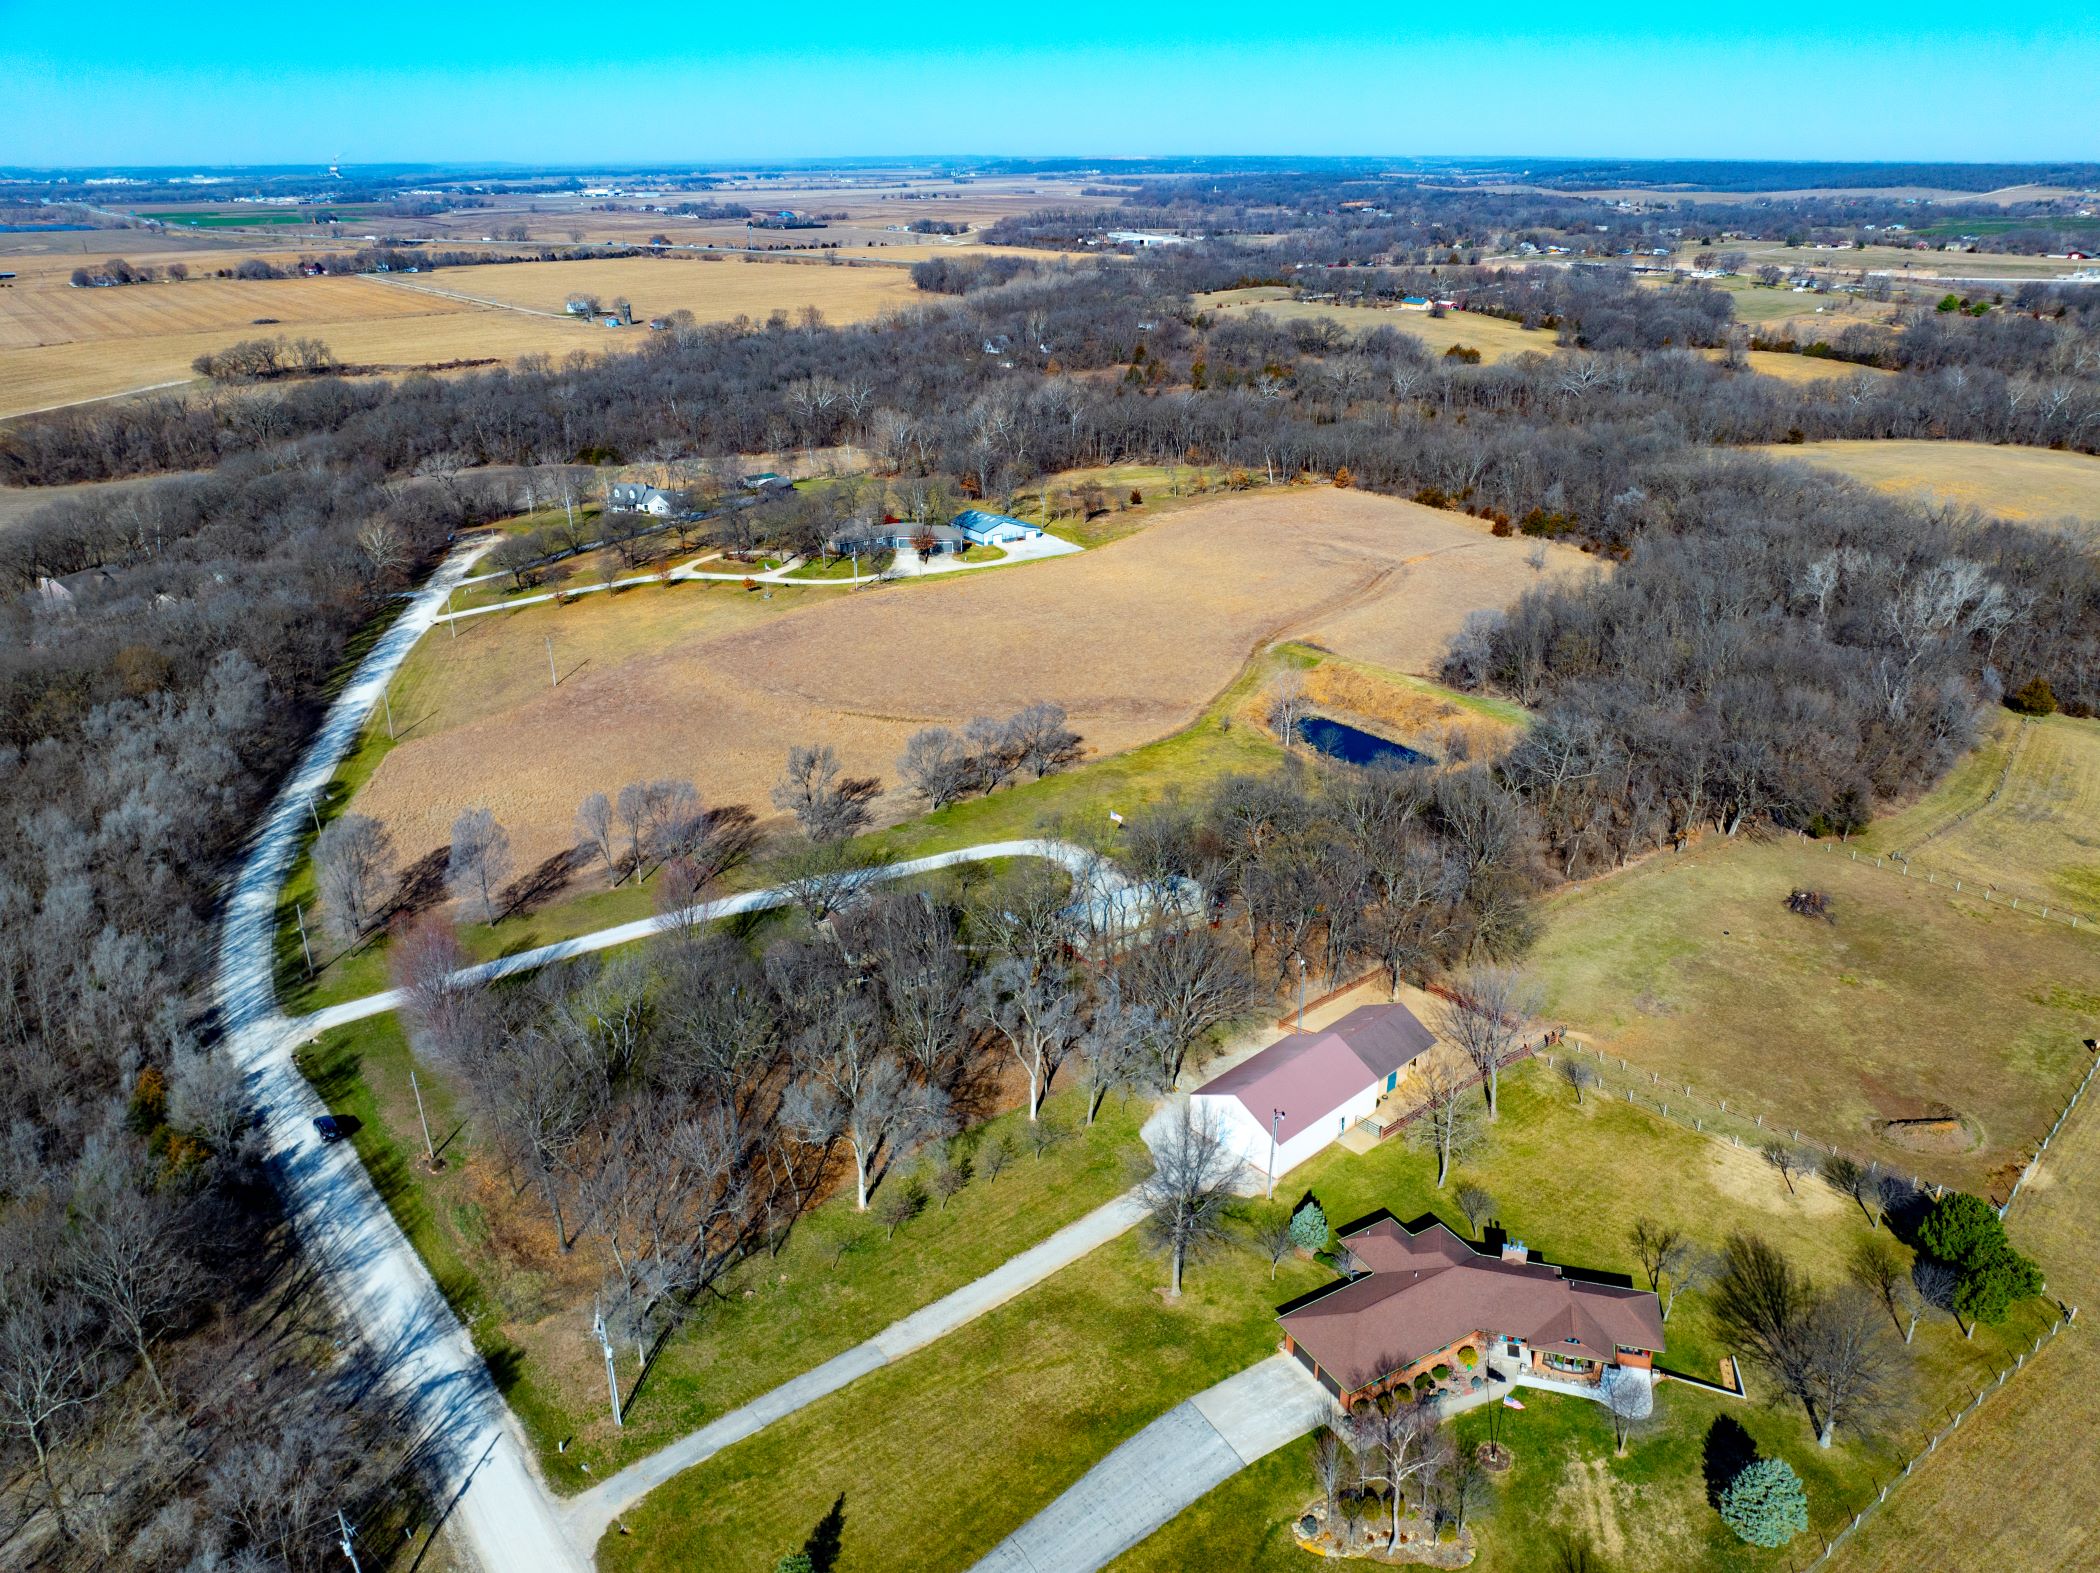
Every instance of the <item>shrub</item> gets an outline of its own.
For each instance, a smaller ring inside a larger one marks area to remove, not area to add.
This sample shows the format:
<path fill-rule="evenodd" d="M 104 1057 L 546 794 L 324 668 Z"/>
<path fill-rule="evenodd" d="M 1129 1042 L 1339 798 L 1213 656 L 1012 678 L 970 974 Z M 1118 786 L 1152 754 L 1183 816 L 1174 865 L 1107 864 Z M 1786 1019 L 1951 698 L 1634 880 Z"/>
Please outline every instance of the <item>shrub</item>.
<path fill-rule="evenodd" d="M 1470 1344 L 1457 1350 L 1456 1358 L 1461 1366 L 1469 1370 L 1473 1369 L 1477 1365 L 1479 1358 L 1478 1351 Z"/>
<path fill-rule="evenodd" d="M 1781 1459 L 1758 1459 L 1742 1469 L 1721 1493 L 1720 1513 L 1726 1523 L 1745 1543 L 1774 1548 L 1784 1545 L 1807 1528 L 1806 1492 L 1792 1467 Z"/>
<path fill-rule="evenodd" d="M 1452 1373 L 1452 1368 L 1447 1364 L 1440 1363 L 1432 1369 L 1431 1375 L 1437 1383 L 1442 1383 L 1448 1380 Z"/>
<path fill-rule="evenodd" d="M 1330 1227 L 1323 1210 L 1316 1200 L 1308 1199 L 1292 1216 L 1289 1226 L 1290 1237 L 1294 1245 L 1302 1250 L 1313 1252 L 1321 1250 L 1328 1244 Z"/>
<path fill-rule="evenodd" d="M 1428 1372 L 1421 1372 L 1413 1380 L 1413 1386 L 1416 1392 L 1423 1393 L 1431 1389 L 1435 1384 L 1435 1378 Z"/>
<path fill-rule="evenodd" d="M 2037 716 L 2052 714 L 2057 710 L 2057 701 L 2051 685 L 2045 677 L 2038 676 L 2031 679 L 2016 692 L 2006 698 L 2006 707 L 2019 714 Z"/>

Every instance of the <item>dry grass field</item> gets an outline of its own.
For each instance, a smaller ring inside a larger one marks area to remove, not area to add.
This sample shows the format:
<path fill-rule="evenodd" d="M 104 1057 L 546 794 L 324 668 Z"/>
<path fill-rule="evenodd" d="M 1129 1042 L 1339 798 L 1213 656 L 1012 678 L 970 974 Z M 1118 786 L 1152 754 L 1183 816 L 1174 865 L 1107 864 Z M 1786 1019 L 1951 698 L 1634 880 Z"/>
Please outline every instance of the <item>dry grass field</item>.
<path fill-rule="evenodd" d="M 2100 922 L 2100 720 L 2053 716 L 2024 720 L 2005 714 L 1990 739 L 1921 801 L 1872 825 L 1856 844 L 1878 854 L 1902 854 L 1917 868 L 1976 887 L 1990 886 L 2028 903 L 2079 911 L 2087 922 Z"/>
<path fill-rule="evenodd" d="M 1956 441 L 1852 439 L 1772 446 L 1762 450 L 1775 457 L 1830 469 L 1892 494 L 1973 507 L 2008 520 L 2038 522 L 2068 519 L 2100 524 L 2100 457 L 2065 451 Z"/>
<path fill-rule="evenodd" d="M 1471 518 L 1358 492 L 1303 487 L 1188 505 L 1129 538 L 1079 556 L 856 593 L 805 591 L 801 600 L 765 602 L 732 586 L 647 588 L 481 618 L 426 640 L 404 680 L 413 686 L 396 710 L 410 730 L 377 771 L 357 806 L 388 821 L 406 858 L 443 844 L 460 808 L 488 804 L 508 824 L 522 864 L 571 845 L 573 808 L 584 795 L 640 777 L 689 776 L 711 802 L 744 802 L 763 812 L 786 749 L 801 741 L 832 742 L 850 770 L 894 781 L 894 759 L 913 730 L 1007 712 L 1040 697 L 1063 703 L 1095 754 L 1112 754 L 1185 727 L 1263 645 L 1291 635 L 1398 670 L 1427 670 L 1469 610 L 1503 603 L 1535 572 L 1523 563 L 1530 542 L 1496 539 Z M 553 636 L 561 686 L 546 687 L 544 637 Z M 894 816 L 908 807 L 894 786 L 883 808 Z"/>
<path fill-rule="evenodd" d="M 108 289 L 74 289 L 66 282 L 79 257 L 22 259 L 20 283 L 0 294 L 0 417 L 192 379 L 194 357 L 245 338 L 280 335 L 316 337 L 348 363 L 404 367 L 461 360 L 632 348 L 646 329 L 616 330 L 563 318 L 566 298 L 576 291 L 629 298 L 642 318 L 687 309 L 704 322 L 816 309 L 838 323 L 930 301 L 912 287 L 906 269 L 728 261 L 711 263 L 649 259 L 521 264 L 444 270 L 412 279 L 327 278 L 239 281 L 210 278 Z"/>
<path fill-rule="evenodd" d="M 2100 1030 L 2100 935 L 2029 915 L 1850 857 L 1847 849 L 1784 838 L 1762 843 L 1711 841 L 1548 898 L 1542 936 L 1529 961 L 1550 990 L 1549 1013 L 1633 1065 L 1778 1122 L 1905 1170 L 2000 1196 L 2086 1066 L 2081 1040 Z M 1960 1120 L 1967 1136 L 1925 1151 L 1902 1121 Z M 1785 903 L 1794 888 L 1820 888 L 1831 895 L 1831 922 L 1796 916 Z"/>
<path fill-rule="evenodd" d="M 819 264 L 753 261 L 741 258 L 710 262 L 668 257 L 518 264 L 442 271 L 413 282 L 485 302 L 561 314 L 571 294 L 590 293 L 607 302 L 616 297 L 628 298 L 642 319 L 684 309 L 703 322 L 727 321 L 743 315 L 761 320 L 776 309 L 796 314 L 812 306 L 833 322 L 852 322 L 937 299 L 917 291 L 904 268 L 830 266 Z"/>
<path fill-rule="evenodd" d="M 1817 357 L 1767 351 L 1748 351 L 1745 358 L 1753 371 L 1788 383 L 1807 383 L 1848 380 L 1859 377 L 1878 379 L 1896 375 L 1889 371 Z M 1723 351 L 1706 351 L 1711 358 L 1719 359 Z"/>
<path fill-rule="evenodd" d="M 1195 295 L 1195 305 L 1222 318 L 1260 311 L 1281 321 L 1329 318 L 1355 333 L 1385 326 L 1421 339 L 1432 351 L 1439 354 L 1457 344 L 1480 350 L 1485 363 L 1494 363 L 1527 352 L 1552 353 L 1557 348 L 1552 333 L 1526 329 L 1500 318 L 1457 312 L 1438 319 L 1424 311 L 1304 302 L 1289 299 L 1289 291 L 1275 287 L 1259 287 Z"/>

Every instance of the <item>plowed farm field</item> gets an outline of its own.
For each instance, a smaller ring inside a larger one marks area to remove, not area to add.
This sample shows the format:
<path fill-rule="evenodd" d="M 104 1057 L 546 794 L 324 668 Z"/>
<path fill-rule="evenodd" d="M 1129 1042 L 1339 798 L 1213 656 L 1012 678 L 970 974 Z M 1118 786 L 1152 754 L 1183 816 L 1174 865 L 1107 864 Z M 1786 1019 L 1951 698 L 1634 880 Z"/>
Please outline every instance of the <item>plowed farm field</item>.
<path fill-rule="evenodd" d="M 912 732 L 1049 699 L 1064 705 L 1096 756 L 1118 752 L 1187 726 L 1262 645 L 1290 636 L 1402 671 L 1428 671 L 1470 610 L 1504 604 L 1536 577 L 1523 539 L 1498 539 L 1467 517 L 1359 492 L 1305 487 L 1193 505 L 1128 538 L 1079 556 L 856 592 L 803 591 L 769 604 L 733 585 L 653 587 L 483 617 L 429 637 L 404 675 L 395 715 L 405 732 L 356 803 L 390 824 L 404 861 L 446 844 L 451 821 L 464 807 L 493 807 L 526 866 L 571 844 L 574 809 L 585 795 L 647 777 L 691 778 L 711 803 L 742 802 L 763 814 L 788 747 L 813 740 L 834 744 L 848 770 L 892 783 L 880 807 L 891 818 L 916 811 L 895 783 L 895 759 Z M 1588 559 L 1564 548 L 1542 571 L 1579 572 Z M 545 639 L 552 636 L 561 683 L 548 686 Z"/>
<path fill-rule="evenodd" d="M 106 288 L 73 288 L 67 278 L 83 258 L 32 258 L 10 265 L 23 276 L 0 294 L 0 418 L 193 380 L 193 359 L 247 338 L 283 336 L 320 338 L 345 363 L 406 369 L 456 361 L 633 349 L 648 336 L 646 328 L 610 329 L 566 316 L 566 298 L 575 293 L 628 298 L 641 319 L 685 309 L 707 323 L 815 308 L 832 322 L 853 322 L 899 307 L 930 303 L 900 266 L 853 268 L 803 264 L 626 259 L 602 262 L 508 264 L 443 270 L 412 276 L 241 280 L 206 278 Z"/>

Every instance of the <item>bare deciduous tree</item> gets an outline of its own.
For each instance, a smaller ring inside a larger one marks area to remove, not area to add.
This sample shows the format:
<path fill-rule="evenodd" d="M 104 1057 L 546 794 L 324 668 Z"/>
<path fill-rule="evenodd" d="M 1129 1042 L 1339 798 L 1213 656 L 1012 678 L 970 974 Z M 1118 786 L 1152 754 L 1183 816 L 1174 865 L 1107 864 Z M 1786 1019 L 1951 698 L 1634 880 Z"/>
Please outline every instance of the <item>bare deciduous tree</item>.
<path fill-rule="evenodd" d="M 830 744 L 796 746 L 789 751 L 785 772 L 770 794 L 774 805 L 794 815 L 804 836 L 816 844 L 847 839 L 864 829 L 872 817 L 872 803 L 882 788 L 876 777 L 844 777 L 834 748 Z"/>
<path fill-rule="evenodd" d="M 1680 1294 L 1700 1289 L 1713 1280 L 1720 1270 L 1717 1258 L 1686 1243 L 1680 1246 L 1665 1265 L 1661 1310 L 1663 1319 L 1667 1322 Z"/>
<path fill-rule="evenodd" d="M 1813 1165 L 1801 1149 L 1782 1141 L 1766 1143 L 1760 1152 L 1764 1162 L 1781 1175 L 1790 1195 L 1795 1194 L 1793 1180 L 1795 1175 L 1812 1171 Z"/>
<path fill-rule="evenodd" d="M 1157 1082 L 1162 1068 L 1160 1024 L 1149 1010 L 1124 1003 L 1119 982 L 1113 974 L 1104 982 L 1102 998 L 1095 1004 L 1079 1043 L 1088 1097 L 1086 1124 L 1092 1126 L 1107 1095 L 1116 1088 Z"/>
<path fill-rule="evenodd" d="M 153 1188 L 153 1177 L 134 1150 L 127 1146 L 106 1152 L 101 1165 L 89 1172 L 73 1198 L 67 1239 L 66 1272 L 73 1285 L 106 1320 L 140 1362 L 163 1405 L 171 1400 L 152 1351 L 155 1338 L 201 1298 L 205 1285 L 202 1269 L 193 1253 L 189 1221 L 179 1200 Z"/>
<path fill-rule="evenodd" d="M 1185 1100 L 1172 1112 L 1152 1149 L 1154 1167 L 1136 1188 L 1136 1196 L 1145 1211 L 1143 1230 L 1146 1242 L 1169 1257 L 1171 1268 L 1169 1295 L 1179 1298 L 1186 1261 L 1225 1237 L 1227 1212 L 1244 1166 L 1210 1110 L 1193 1111 Z"/>
<path fill-rule="evenodd" d="M 1172 1087 L 1188 1064 L 1193 1050 L 1209 1033 L 1248 1014 L 1255 1006 L 1259 990 L 1242 951 L 1218 931 L 1201 922 L 1165 928 L 1143 943 L 1133 946 L 1119 958 L 1115 968 L 1125 1001 L 1150 1013 L 1160 1029 L 1161 1085 Z"/>
<path fill-rule="evenodd" d="M 1653 1393 L 1646 1375 L 1626 1368 L 1613 1368 L 1606 1371 L 1603 1389 L 1605 1405 L 1612 1418 L 1617 1455 L 1624 1457 L 1633 1432 L 1640 1423 L 1653 1416 Z"/>
<path fill-rule="evenodd" d="M 121 1373 L 105 1356 L 86 1303 L 58 1285 L 33 1281 L 25 1261 L 0 1289 L 0 1409 L 0 1427 L 30 1443 L 60 1537 L 70 1540 L 73 1533 L 51 1458 L 60 1426 L 107 1391 Z"/>
<path fill-rule="evenodd" d="M 1598 1085 L 1601 1078 L 1595 1068 L 1570 1054 L 1561 1058 L 1556 1067 L 1560 1077 L 1574 1092 L 1577 1105 L 1581 1106 L 1588 1090 Z"/>
<path fill-rule="evenodd" d="M 1467 1082 L 1432 1054 L 1419 1063 L 1418 1082 L 1422 1097 L 1420 1111 L 1405 1128 L 1409 1146 L 1435 1154 L 1437 1165 L 1436 1185 L 1439 1189 L 1446 1183 L 1452 1164 L 1470 1153 L 1486 1135 L 1481 1108 L 1465 1095 Z"/>
<path fill-rule="evenodd" d="M 994 1028 L 1028 1078 L 1028 1120 L 1035 1121 L 1051 1080 L 1079 1036 L 1078 1000 L 1069 978 L 1053 971 L 1033 972 L 1021 959 L 1007 956 L 992 966 L 978 984 L 978 1008 L 986 1022 Z"/>
<path fill-rule="evenodd" d="M 576 818 L 577 829 L 584 845 L 596 853 L 604 863 L 608 876 L 617 881 L 618 873 L 612 835 L 613 812 L 611 802 L 604 792 L 590 794 L 579 806 Z"/>
<path fill-rule="evenodd" d="M 1489 1118 L 1496 1118 L 1499 1069 L 1519 1045 L 1527 1022 L 1541 1009 L 1542 994 L 1521 972 L 1509 967 L 1489 966 L 1472 968 L 1454 980 L 1449 997 L 1439 999 L 1435 1023 L 1440 1034 L 1463 1053 L 1481 1079 Z"/>
<path fill-rule="evenodd" d="M 448 890 L 485 923 L 493 923 L 499 915 L 498 896 L 513 867 L 508 833 L 488 808 L 464 810 L 453 822 L 447 869 Z"/>
<path fill-rule="evenodd" d="M 1888 1398 L 1891 1375 L 1887 1335 L 1870 1296 L 1856 1287 L 1844 1287 L 1818 1303 L 1808 1318 L 1803 1338 L 1803 1374 L 1806 1400 L 1815 1418 L 1819 1445 L 1829 1448 L 1840 1424 L 1858 1430 L 1880 1413 Z"/>
<path fill-rule="evenodd" d="M 1484 1187 L 1469 1183 L 1459 1187 L 1455 1194 L 1455 1201 L 1477 1239 L 1483 1226 L 1492 1216 L 1496 1205 L 1493 1195 Z"/>
<path fill-rule="evenodd" d="M 313 856 L 316 878 L 329 928 L 346 944 L 363 935 L 381 913 L 397 879 L 391 835 L 379 821 L 362 814 L 349 813 L 340 816 L 324 828 L 315 842 Z"/>
<path fill-rule="evenodd" d="M 962 738 L 949 728 L 933 727 L 912 734 L 897 761 L 897 774 L 931 809 L 938 810 L 966 795 L 972 786 L 975 772 L 970 753 Z"/>
<path fill-rule="evenodd" d="M 1687 1243 L 1681 1232 L 1674 1226 L 1644 1216 L 1636 1219 L 1629 1232 L 1629 1239 L 1645 1272 L 1651 1291 L 1658 1290 L 1666 1268 Z"/>

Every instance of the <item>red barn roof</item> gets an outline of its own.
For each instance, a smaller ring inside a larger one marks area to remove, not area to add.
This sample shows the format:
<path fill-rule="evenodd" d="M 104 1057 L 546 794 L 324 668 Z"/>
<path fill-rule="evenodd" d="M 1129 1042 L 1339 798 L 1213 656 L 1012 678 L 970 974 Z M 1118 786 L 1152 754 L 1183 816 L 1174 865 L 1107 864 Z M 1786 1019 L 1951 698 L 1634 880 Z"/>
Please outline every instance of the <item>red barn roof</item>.
<path fill-rule="evenodd" d="M 1276 1138 L 1282 1143 L 1325 1118 L 1374 1083 L 1381 1082 L 1435 1045 L 1435 1037 L 1403 1004 L 1358 1007 L 1322 1031 L 1295 1033 L 1276 1042 L 1196 1090 L 1199 1096 L 1235 1096 L 1265 1128 L 1276 1109 L 1285 1111 Z"/>

